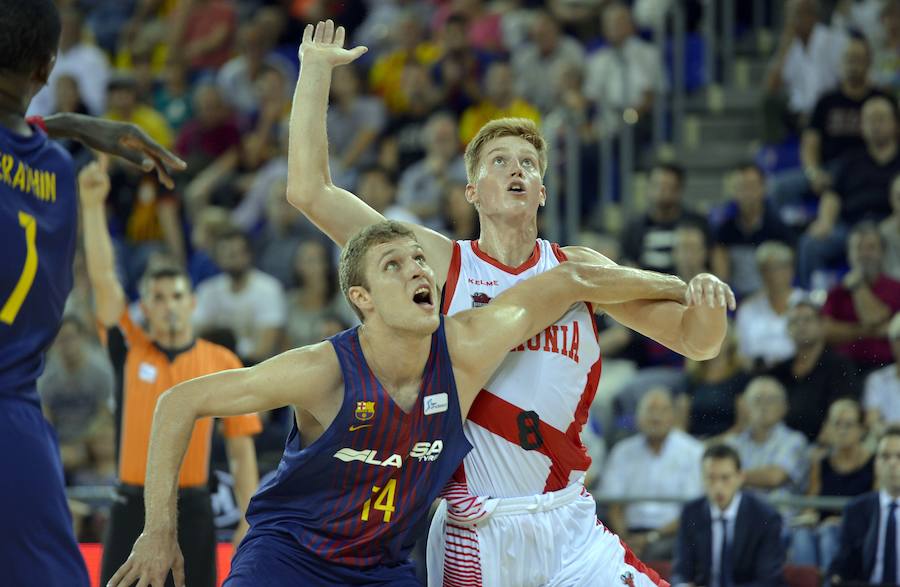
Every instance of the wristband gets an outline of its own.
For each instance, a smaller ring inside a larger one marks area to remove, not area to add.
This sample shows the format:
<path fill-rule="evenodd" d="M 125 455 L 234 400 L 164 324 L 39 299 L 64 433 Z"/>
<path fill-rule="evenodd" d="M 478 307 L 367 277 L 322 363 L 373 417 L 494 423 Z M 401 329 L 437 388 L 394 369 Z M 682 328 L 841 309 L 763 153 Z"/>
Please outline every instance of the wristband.
<path fill-rule="evenodd" d="M 43 118 L 44 117 L 38 116 L 31 116 L 26 118 L 26 122 L 32 125 L 39 127 L 45 134 L 49 134 L 46 123 Z"/>

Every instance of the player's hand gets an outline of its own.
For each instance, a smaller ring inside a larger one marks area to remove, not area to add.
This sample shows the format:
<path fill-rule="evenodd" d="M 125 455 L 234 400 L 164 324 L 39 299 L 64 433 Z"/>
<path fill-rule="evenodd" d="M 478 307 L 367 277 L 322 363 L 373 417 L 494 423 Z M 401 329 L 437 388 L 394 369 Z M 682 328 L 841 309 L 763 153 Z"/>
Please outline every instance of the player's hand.
<path fill-rule="evenodd" d="M 698 306 L 710 308 L 726 307 L 730 310 L 736 309 L 736 300 L 733 292 L 729 286 L 714 275 L 707 273 L 701 273 L 694 277 L 688 285 L 685 295 L 685 303 L 689 306 Z"/>
<path fill-rule="evenodd" d="M 176 587 L 185 587 L 184 561 L 175 532 L 167 533 L 149 533 L 145 531 L 138 538 L 128 559 L 116 572 L 107 584 L 107 587 L 130 587 L 136 583 L 138 587 L 164 587 L 170 569 L 171 569 Z"/>
<path fill-rule="evenodd" d="M 354 61 L 367 52 L 367 47 L 359 46 L 352 49 L 343 48 L 345 37 L 345 29 L 341 25 L 335 29 L 334 21 L 330 20 L 318 22 L 314 29 L 311 24 L 306 26 L 299 52 L 301 63 L 307 63 L 313 61 L 334 67 L 350 63 Z"/>
<path fill-rule="evenodd" d="M 83 168 L 80 172 L 78 178 L 79 196 L 82 206 L 101 205 L 106 201 L 110 188 L 110 181 L 108 173 L 108 156 L 101 154 L 97 161 L 92 162 Z"/>

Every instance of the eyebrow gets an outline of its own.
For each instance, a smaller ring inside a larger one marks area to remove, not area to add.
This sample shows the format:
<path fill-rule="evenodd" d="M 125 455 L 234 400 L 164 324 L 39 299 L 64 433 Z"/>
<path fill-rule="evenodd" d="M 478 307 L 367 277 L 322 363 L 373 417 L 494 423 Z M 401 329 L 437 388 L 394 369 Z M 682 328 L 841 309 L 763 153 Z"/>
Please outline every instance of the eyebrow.
<path fill-rule="evenodd" d="M 386 257 L 396 254 L 398 247 L 392 247 L 381 255 L 378 262 L 379 266 L 383 262 Z M 414 245 L 414 249 L 424 254 L 424 250 L 420 244 L 416 242 Z"/>

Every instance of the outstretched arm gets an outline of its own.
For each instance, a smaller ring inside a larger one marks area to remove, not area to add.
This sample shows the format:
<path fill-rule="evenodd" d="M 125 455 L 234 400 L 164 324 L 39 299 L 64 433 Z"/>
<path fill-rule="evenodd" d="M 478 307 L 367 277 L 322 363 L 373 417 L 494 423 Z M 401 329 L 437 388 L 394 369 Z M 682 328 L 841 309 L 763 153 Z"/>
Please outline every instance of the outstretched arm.
<path fill-rule="evenodd" d="M 162 585 L 169 570 L 173 569 L 176 585 L 184 585 L 183 559 L 177 541 L 177 521 L 176 510 L 178 474 L 183 456 L 188 446 L 196 419 L 211 416 L 222 417 L 269 410 L 292 404 L 311 413 L 325 427 L 329 426 L 340 406 L 341 400 L 334 391 L 340 387 L 341 377 L 333 347 L 328 342 L 290 351 L 250 368 L 230 370 L 194 379 L 175 386 L 160 398 L 154 414 L 148 459 L 148 473 L 145 489 L 145 526 L 128 559 L 109 582 L 110 586 L 127 587 L 140 580 L 142 585 Z"/>
<path fill-rule="evenodd" d="M 665 291 L 667 280 L 676 278 L 643 270 L 645 292 L 622 302 L 608 303 L 596 299 L 599 307 L 619 323 L 640 333 L 689 358 L 696 360 L 706 360 L 717 355 L 727 329 L 727 308 L 734 309 L 735 304 L 734 294 L 726 284 L 711 274 L 701 274 L 692 279 L 682 297 L 664 297 L 656 293 L 661 290 Z M 599 253 L 583 247 L 567 247 L 564 251 L 571 261 L 602 265 L 615 264 Z"/>
<path fill-rule="evenodd" d="M 326 119 L 332 72 L 338 66 L 350 63 L 367 51 L 365 47 L 343 49 L 345 30 L 329 20 L 318 23 L 314 30 L 311 24 L 306 27 L 300 49 L 302 65 L 293 100 L 290 120 L 289 139 L 287 198 L 291 204 L 303 213 L 339 246 L 344 246 L 351 236 L 368 225 L 383 221 L 384 217 L 353 194 L 333 184 L 329 167 Z M 441 283 L 446 276 L 452 251 L 452 244 L 445 236 L 416 225 L 407 225 L 414 231 Z"/>

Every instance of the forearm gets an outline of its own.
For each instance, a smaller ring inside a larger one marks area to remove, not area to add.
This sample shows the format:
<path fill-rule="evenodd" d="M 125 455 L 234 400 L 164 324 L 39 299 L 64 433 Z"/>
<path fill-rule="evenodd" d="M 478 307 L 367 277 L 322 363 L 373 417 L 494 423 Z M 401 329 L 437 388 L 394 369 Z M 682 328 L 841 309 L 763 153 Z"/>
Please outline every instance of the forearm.
<path fill-rule="evenodd" d="M 745 481 L 748 486 L 766 489 L 773 489 L 784 485 L 789 479 L 787 473 L 779 467 L 775 466 L 769 466 L 753 469 L 745 470 Z"/>
<path fill-rule="evenodd" d="M 729 253 L 726 247 L 717 244 L 713 248 L 711 258 L 711 264 L 712 272 L 723 281 L 728 282 L 730 277 L 730 258 Z"/>
<path fill-rule="evenodd" d="M 164 240 L 168 248 L 170 253 L 179 263 L 184 264 L 186 257 L 184 241 L 177 207 L 174 202 L 169 201 L 159 205 L 157 209 L 157 214 Z"/>
<path fill-rule="evenodd" d="M 862 323 L 854 323 L 835 320 L 830 318 L 826 318 L 825 327 L 825 339 L 830 344 L 840 344 L 854 342 L 868 335 L 868 330 Z"/>
<path fill-rule="evenodd" d="M 804 170 L 815 169 L 819 168 L 821 164 L 820 155 L 820 140 L 818 132 L 814 130 L 808 129 L 803 132 L 800 153 L 802 165 Z"/>
<path fill-rule="evenodd" d="M 841 208 L 841 204 L 839 196 L 835 193 L 830 191 L 822 195 L 819 206 L 818 214 L 818 218 L 833 226 L 837 221 L 839 217 Z"/>
<path fill-rule="evenodd" d="M 578 292 L 580 299 L 600 304 L 618 304 L 636 300 L 666 300 L 680 302 L 685 301 L 686 285 L 679 277 L 618 265 L 608 266 L 585 263 L 575 263 L 576 270 L 573 280 L 574 291 Z"/>
<path fill-rule="evenodd" d="M 226 445 L 228 454 L 231 472 L 234 479 L 234 489 L 238 505 L 243 517 L 246 513 L 249 502 L 258 485 L 259 480 L 255 448 L 251 437 L 246 436 L 229 439 Z"/>
<path fill-rule="evenodd" d="M 226 40 L 229 33 L 229 25 L 222 24 L 206 35 L 192 42 L 185 47 L 185 53 L 190 58 L 195 58 L 216 49 Z"/>
<path fill-rule="evenodd" d="M 332 74 L 331 66 L 313 61 L 305 61 L 302 67 L 294 94 L 289 124 L 289 139 L 287 192 L 289 200 L 296 205 L 308 204 L 323 188 L 332 184 L 329 166 L 326 127 L 327 106 Z"/>
<path fill-rule="evenodd" d="M 190 393 L 182 392 L 183 386 L 177 386 L 160 397 L 154 413 L 148 456 L 146 483 L 144 490 L 145 502 L 145 532 L 174 532 L 177 527 L 177 492 L 178 478 L 181 462 L 188 446 L 197 415 L 196 407 L 190 398 Z"/>
<path fill-rule="evenodd" d="M 57 113 L 44 118 L 44 122 L 47 129 L 48 136 L 54 139 L 72 139 L 81 141 L 86 135 L 90 121 L 90 117 L 85 115 L 72 113 Z"/>
<path fill-rule="evenodd" d="M 880 300 L 872 291 L 868 285 L 863 285 L 854 289 L 852 293 L 853 304 L 857 314 L 864 325 L 877 325 L 890 319 L 893 314 L 889 306 Z"/>
<path fill-rule="evenodd" d="M 89 279 L 95 300 L 97 316 L 104 325 L 115 324 L 125 307 L 125 298 L 116 273 L 112 242 L 108 230 L 105 206 L 99 203 L 82 206 L 82 215 L 85 257 Z"/>
<path fill-rule="evenodd" d="M 354 140 L 346 150 L 341 158 L 343 165 L 349 168 L 355 166 L 359 158 L 371 145 L 377 137 L 377 133 L 372 130 L 365 129 L 359 131 Z"/>

